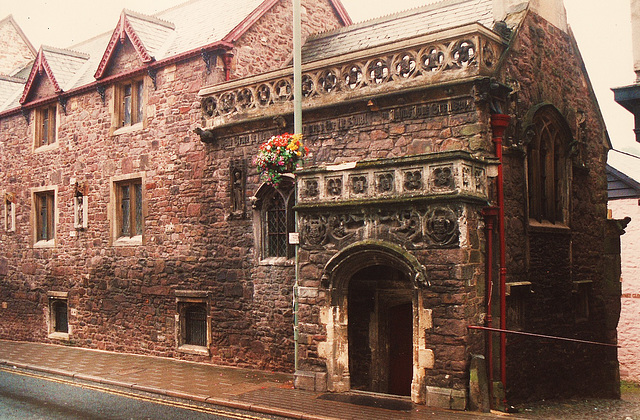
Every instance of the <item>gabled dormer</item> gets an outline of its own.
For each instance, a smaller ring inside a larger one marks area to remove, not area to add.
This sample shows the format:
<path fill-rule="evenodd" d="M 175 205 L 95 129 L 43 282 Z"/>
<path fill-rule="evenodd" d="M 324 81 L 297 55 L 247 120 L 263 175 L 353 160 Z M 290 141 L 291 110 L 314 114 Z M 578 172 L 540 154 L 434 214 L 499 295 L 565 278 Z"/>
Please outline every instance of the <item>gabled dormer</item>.
<path fill-rule="evenodd" d="M 162 49 L 166 48 L 167 40 L 174 35 L 175 25 L 169 22 L 157 18 L 123 10 L 117 25 L 110 39 L 94 77 L 98 80 L 121 73 L 128 73 L 142 66 L 147 65 L 155 61 L 158 54 L 162 54 Z"/>
<path fill-rule="evenodd" d="M 16 72 L 29 64 L 36 56 L 37 52 L 36 50 L 11 15 L 10 15 L 0 21 L 0 38 L 3 50 L 0 56 L 0 75 L 9 76 L 14 76 Z"/>
<path fill-rule="evenodd" d="M 80 70 L 89 61 L 89 55 L 69 50 L 50 47 L 46 46 L 42 46 L 39 51 L 26 83 L 20 102 L 23 105 L 27 103 L 54 97 L 60 95 L 73 84 Z"/>

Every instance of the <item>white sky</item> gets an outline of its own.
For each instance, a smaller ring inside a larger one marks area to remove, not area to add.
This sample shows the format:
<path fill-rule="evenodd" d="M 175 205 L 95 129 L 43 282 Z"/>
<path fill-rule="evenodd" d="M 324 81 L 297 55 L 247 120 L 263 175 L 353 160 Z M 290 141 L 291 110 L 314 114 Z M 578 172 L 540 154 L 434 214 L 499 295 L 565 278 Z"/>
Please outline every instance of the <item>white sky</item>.
<path fill-rule="evenodd" d="M 613 101 L 611 88 L 632 84 L 635 78 L 631 54 L 630 0 L 564 0 L 570 25 L 576 37 L 602 110 L 612 142 L 615 148 L 640 154 L 640 146 L 635 141 L 633 131 L 633 115 Z M 0 0 L 0 19 L 11 14 L 37 49 L 42 44 L 58 47 L 65 47 L 115 28 L 120 12 L 124 8 L 148 14 L 152 14 L 183 2 L 182 0 Z M 354 21 L 360 21 L 434 2 L 434 0 L 341 0 Z M 215 0 L 210 2 L 215 8 Z"/>

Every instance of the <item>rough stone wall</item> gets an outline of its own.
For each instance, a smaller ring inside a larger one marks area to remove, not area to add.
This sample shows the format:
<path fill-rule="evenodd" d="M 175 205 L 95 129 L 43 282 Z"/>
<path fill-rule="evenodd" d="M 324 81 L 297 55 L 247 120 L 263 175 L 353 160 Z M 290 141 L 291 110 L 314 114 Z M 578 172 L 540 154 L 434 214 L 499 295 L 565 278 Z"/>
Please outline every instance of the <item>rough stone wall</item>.
<path fill-rule="evenodd" d="M 640 208 L 637 197 L 628 199 L 610 200 L 607 207 L 612 211 L 614 219 L 623 219 L 631 216 L 631 221 L 625 230 L 625 234 L 621 237 L 622 279 L 622 305 L 621 314 L 618 326 L 618 342 L 621 347 L 618 351 L 618 356 L 620 363 L 620 376 L 624 379 L 640 382 L 640 324 L 637 319 L 640 312 L 640 265 L 638 261 L 638 255 L 640 251 Z"/>
<path fill-rule="evenodd" d="M 516 88 L 509 110 L 515 120 L 507 139 L 508 149 L 505 154 L 505 179 L 508 282 L 531 281 L 531 292 L 524 297 L 525 312 L 523 326 L 507 325 L 508 328 L 521 328 L 532 332 L 606 342 L 611 342 L 611 331 L 604 321 L 608 310 L 604 304 L 605 284 L 602 270 L 604 223 L 606 219 L 606 179 L 604 170 L 606 155 L 604 129 L 572 38 L 533 13 L 528 13 L 517 33 L 502 74 L 504 82 Z M 611 354 L 602 348 L 561 342 L 509 336 L 507 353 L 509 394 L 513 399 L 526 399 L 565 395 L 615 395 L 615 374 Z M 532 107 L 544 102 L 554 105 L 566 120 L 577 146 L 571 157 L 571 182 L 568 229 L 556 228 L 536 228 L 528 224 L 525 205 L 528 199 L 523 182 L 526 178 L 525 153 L 523 126 L 525 116 Z M 589 320 L 580 320 L 576 314 L 577 307 L 574 294 L 576 281 L 590 281 Z"/>
<path fill-rule="evenodd" d="M 235 69 L 232 74 L 232 78 L 240 78 L 277 69 L 289 65 L 292 59 L 292 45 L 293 22 L 291 17 L 293 13 L 291 0 L 279 2 L 261 17 L 257 25 L 242 36 L 236 43 Z M 311 34 L 322 32 L 343 26 L 339 18 L 329 0 L 322 0 L 318 1 L 302 1 L 301 8 L 301 20 L 302 42 Z"/>
<path fill-rule="evenodd" d="M 230 218 L 229 161 L 236 159 L 250 160 L 256 148 L 216 150 L 203 143 L 191 130 L 200 123 L 199 88 L 225 80 L 220 59 L 215 61 L 209 74 L 200 55 L 157 70 L 157 88 L 148 80 L 145 128 L 113 136 L 111 127 L 114 89 L 108 86 L 104 103 L 94 89 L 68 99 L 66 114 L 59 112 L 57 145 L 42 151 L 32 151 L 34 117 L 29 125 L 19 112 L 1 119 L 0 189 L 16 193 L 16 232 L 0 231 L 0 242 L 6 251 L 0 262 L 0 300 L 8 305 L 0 307 L 0 337 L 50 342 L 46 323 L 49 291 L 68 291 L 70 344 L 92 348 L 166 356 L 269 369 L 289 370 L 293 365 L 291 297 L 294 271 L 291 265 L 283 267 L 257 266 L 252 225 L 250 218 Z M 176 341 L 176 290 L 207 291 L 212 327 L 211 357 L 179 353 Z M 113 225 L 112 178 L 132 175 L 143 177 L 144 229 L 142 246 L 113 246 Z M 54 248 L 32 248 L 31 188 L 43 186 L 57 187 L 57 221 Z M 73 227 L 73 181 L 85 184 L 89 207 L 88 228 L 80 230 Z M 129 43 L 118 46 L 106 75 L 113 75 L 139 66 L 139 58 Z M 253 46 L 254 60 L 259 56 L 263 65 L 239 72 L 244 75 L 276 67 L 283 57 L 259 43 Z M 336 26 L 336 18 L 323 23 L 324 15 L 314 18 L 313 31 Z M 247 204 L 259 185 L 253 170 L 247 182 Z M 34 98 L 47 97 L 53 93 L 46 82 L 35 86 Z M 284 10 L 280 7 L 270 12 L 272 21 L 286 22 L 290 16 L 275 16 Z M 274 33 L 274 29 L 253 28 L 254 33 Z"/>
<path fill-rule="evenodd" d="M 11 75 L 12 72 L 22 67 L 35 58 L 33 53 L 9 19 L 4 19 L 0 24 L 0 74 L 5 75 Z"/>

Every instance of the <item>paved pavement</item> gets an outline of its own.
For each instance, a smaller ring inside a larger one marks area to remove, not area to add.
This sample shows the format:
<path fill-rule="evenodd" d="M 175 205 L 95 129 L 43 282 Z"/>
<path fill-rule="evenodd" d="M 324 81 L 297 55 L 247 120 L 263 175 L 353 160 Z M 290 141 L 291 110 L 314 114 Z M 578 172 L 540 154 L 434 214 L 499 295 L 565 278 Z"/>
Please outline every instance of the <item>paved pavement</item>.
<path fill-rule="evenodd" d="M 325 394 L 293 389 L 293 375 L 187 362 L 166 358 L 116 353 L 49 344 L 0 340 L 0 366 L 23 368 L 77 379 L 229 407 L 299 419 L 317 420 L 340 419 L 439 419 L 554 418 L 563 418 L 567 409 L 578 418 L 619 418 L 623 420 L 640 420 L 640 402 L 616 401 L 606 403 L 620 411 L 607 411 L 614 416 L 599 417 L 598 409 L 588 404 L 566 406 L 528 406 L 520 414 L 486 413 L 474 413 L 442 410 L 416 405 L 409 411 L 384 409 L 374 404 L 363 405 L 327 400 Z"/>

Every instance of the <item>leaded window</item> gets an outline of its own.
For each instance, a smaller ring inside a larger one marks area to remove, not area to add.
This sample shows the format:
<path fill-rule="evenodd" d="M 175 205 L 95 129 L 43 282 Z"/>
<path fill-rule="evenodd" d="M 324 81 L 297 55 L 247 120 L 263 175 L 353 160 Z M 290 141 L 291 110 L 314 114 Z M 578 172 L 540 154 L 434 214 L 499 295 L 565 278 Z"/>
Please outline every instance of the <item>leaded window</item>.
<path fill-rule="evenodd" d="M 568 188 L 567 147 L 571 137 L 564 121 L 553 109 L 544 108 L 537 112 L 533 119 L 534 137 L 528 147 L 528 186 L 529 218 L 540 222 L 561 223 L 566 222 L 567 194 Z"/>

